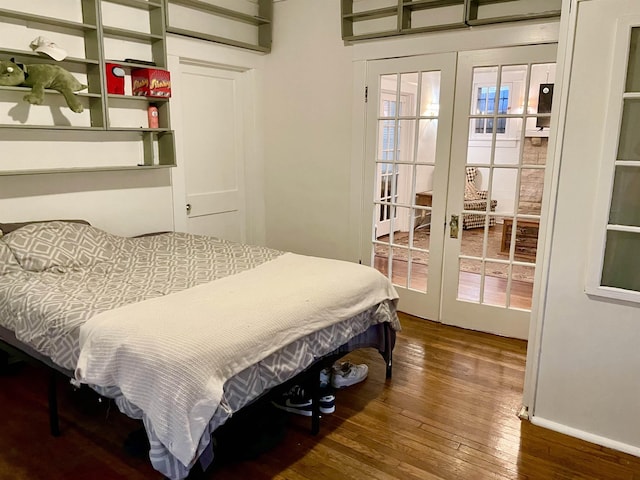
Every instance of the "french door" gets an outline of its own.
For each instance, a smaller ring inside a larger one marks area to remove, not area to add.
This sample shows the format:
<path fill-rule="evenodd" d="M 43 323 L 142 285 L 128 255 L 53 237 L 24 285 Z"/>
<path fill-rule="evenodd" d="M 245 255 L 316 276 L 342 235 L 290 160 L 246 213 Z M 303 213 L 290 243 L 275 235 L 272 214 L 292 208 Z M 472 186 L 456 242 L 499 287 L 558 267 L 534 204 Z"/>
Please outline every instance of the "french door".
<path fill-rule="evenodd" d="M 367 108 L 366 178 L 370 179 L 365 190 L 365 197 L 372 228 L 365 237 L 363 248 L 365 255 L 377 269 L 389 276 L 400 292 L 403 311 L 425 318 L 437 319 L 439 314 L 444 232 L 444 214 L 452 120 L 456 55 L 450 53 L 370 62 L 368 69 L 369 100 Z M 433 192 L 434 204 L 415 201 L 423 192 Z M 388 218 L 388 225 L 380 226 L 380 220 Z M 387 180 L 391 172 L 394 181 Z"/>
<path fill-rule="evenodd" d="M 389 232 L 371 232 L 364 254 L 376 268 L 390 277 L 401 295 L 400 309 L 408 313 L 449 324 L 519 338 L 527 338 L 541 215 L 550 122 L 550 112 L 555 76 L 556 45 L 541 45 L 371 62 L 368 74 L 369 97 L 374 99 L 367 108 L 367 179 L 377 179 L 376 173 L 393 166 L 399 172 L 394 187 L 398 197 L 381 197 L 379 184 L 375 185 L 366 205 L 375 212 L 386 209 L 396 213 L 398 220 L 391 222 Z M 395 89 L 397 99 L 408 94 L 412 101 L 406 106 L 392 113 L 382 107 L 381 96 Z M 389 159 L 380 152 L 380 136 L 394 124 L 396 148 Z M 402 129 L 410 132 L 410 140 L 402 140 Z"/>

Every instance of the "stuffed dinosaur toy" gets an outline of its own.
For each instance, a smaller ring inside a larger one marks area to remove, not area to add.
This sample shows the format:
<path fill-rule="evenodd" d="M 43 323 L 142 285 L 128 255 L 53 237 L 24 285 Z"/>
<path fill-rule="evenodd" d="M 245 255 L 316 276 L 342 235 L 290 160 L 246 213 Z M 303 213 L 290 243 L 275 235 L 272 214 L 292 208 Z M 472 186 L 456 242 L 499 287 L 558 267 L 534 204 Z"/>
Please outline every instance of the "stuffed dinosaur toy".
<path fill-rule="evenodd" d="M 23 97 L 28 103 L 40 105 L 44 102 L 45 89 L 52 89 L 61 93 L 64 97 L 69 108 L 77 113 L 83 112 L 83 106 L 74 93 L 88 87 L 82 84 L 67 71 L 58 65 L 44 64 L 21 65 L 12 60 L 10 61 L 4 60 L 0 62 L 0 86 L 26 86 L 32 89 L 30 93 Z"/>

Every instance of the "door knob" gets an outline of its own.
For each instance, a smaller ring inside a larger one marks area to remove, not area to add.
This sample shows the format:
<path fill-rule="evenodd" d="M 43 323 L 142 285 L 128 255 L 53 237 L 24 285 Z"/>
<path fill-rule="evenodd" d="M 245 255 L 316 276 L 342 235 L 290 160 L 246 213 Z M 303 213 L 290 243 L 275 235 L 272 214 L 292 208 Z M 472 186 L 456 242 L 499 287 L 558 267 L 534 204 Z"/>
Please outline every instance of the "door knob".
<path fill-rule="evenodd" d="M 189 214 L 190 214 L 191 210 L 191 205 L 192 204 L 188 203 L 186 205 L 186 213 Z"/>

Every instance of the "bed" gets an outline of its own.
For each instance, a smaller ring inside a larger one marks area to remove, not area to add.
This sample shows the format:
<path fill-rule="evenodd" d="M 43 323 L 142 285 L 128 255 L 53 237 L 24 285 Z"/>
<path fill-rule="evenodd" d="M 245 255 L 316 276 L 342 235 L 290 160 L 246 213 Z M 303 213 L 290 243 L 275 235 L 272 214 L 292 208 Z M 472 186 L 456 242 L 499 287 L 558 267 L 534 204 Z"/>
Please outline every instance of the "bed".
<path fill-rule="evenodd" d="M 396 313 L 397 294 L 388 279 L 371 268 L 347 262 L 316 258 L 208 237 L 169 232 L 132 238 L 112 235 L 81 221 L 51 221 L 0 225 L 0 344 L 17 348 L 69 377 L 73 383 L 88 385 L 101 395 L 113 399 L 122 413 L 143 421 L 150 445 L 149 457 L 154 468 L 170 479 L 186 478 L 197 461 L 205 469 L 213 457 L 211 434 L 238 411 L 283 383 L 292 381 L 305 372 L 315 375 L 323 364 L 357 348 L 374 347 L 384 356 L 390 377 L 395 334 L 400 328 Z M 313 429 L 318 430 L 318 401 L 314 402 Z M 55 407 L 55 394 L 49 398 Z M 52 430 L 56 422 L 52 411 Z"/>

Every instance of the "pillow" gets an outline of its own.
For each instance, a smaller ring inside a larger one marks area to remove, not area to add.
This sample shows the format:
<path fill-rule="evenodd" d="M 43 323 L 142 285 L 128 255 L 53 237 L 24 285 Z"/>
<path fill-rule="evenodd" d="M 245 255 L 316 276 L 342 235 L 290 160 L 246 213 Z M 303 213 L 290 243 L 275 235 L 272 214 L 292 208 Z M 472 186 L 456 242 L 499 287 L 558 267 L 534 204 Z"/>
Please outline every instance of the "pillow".
<path fill-rule="evenodd" d="M 58 221 L 78 223 L 90 225 L 88 221 L 82 220 L 71 219 L 69 220 L 45 220 L 25 222 L 11 223 L 0 223 L 0 238 L 3 234 L 7 234 L 17 229 L 31 224 L 37 223 L 41 223 L 54 221 Z"/>
<path fill-rule="evenodd" d="M 94 227 L 88 225 L 58 221 L 42 223 L 36 223 L 24 226 L 4 236 L 3 240 L 9 247 L 24 270 L 36 272 L 56 268 L 61 271 L 67 268 L 86 267 L 99 262 L 112 260 L 115 256 L 116 246 L 111 235 Z"/>
<path fill-rule="evenodd" d="M 23 271 L 14 255 L 8 246 L 4 241 L 0 240 L 0 276 L 14 272 Z"/>

